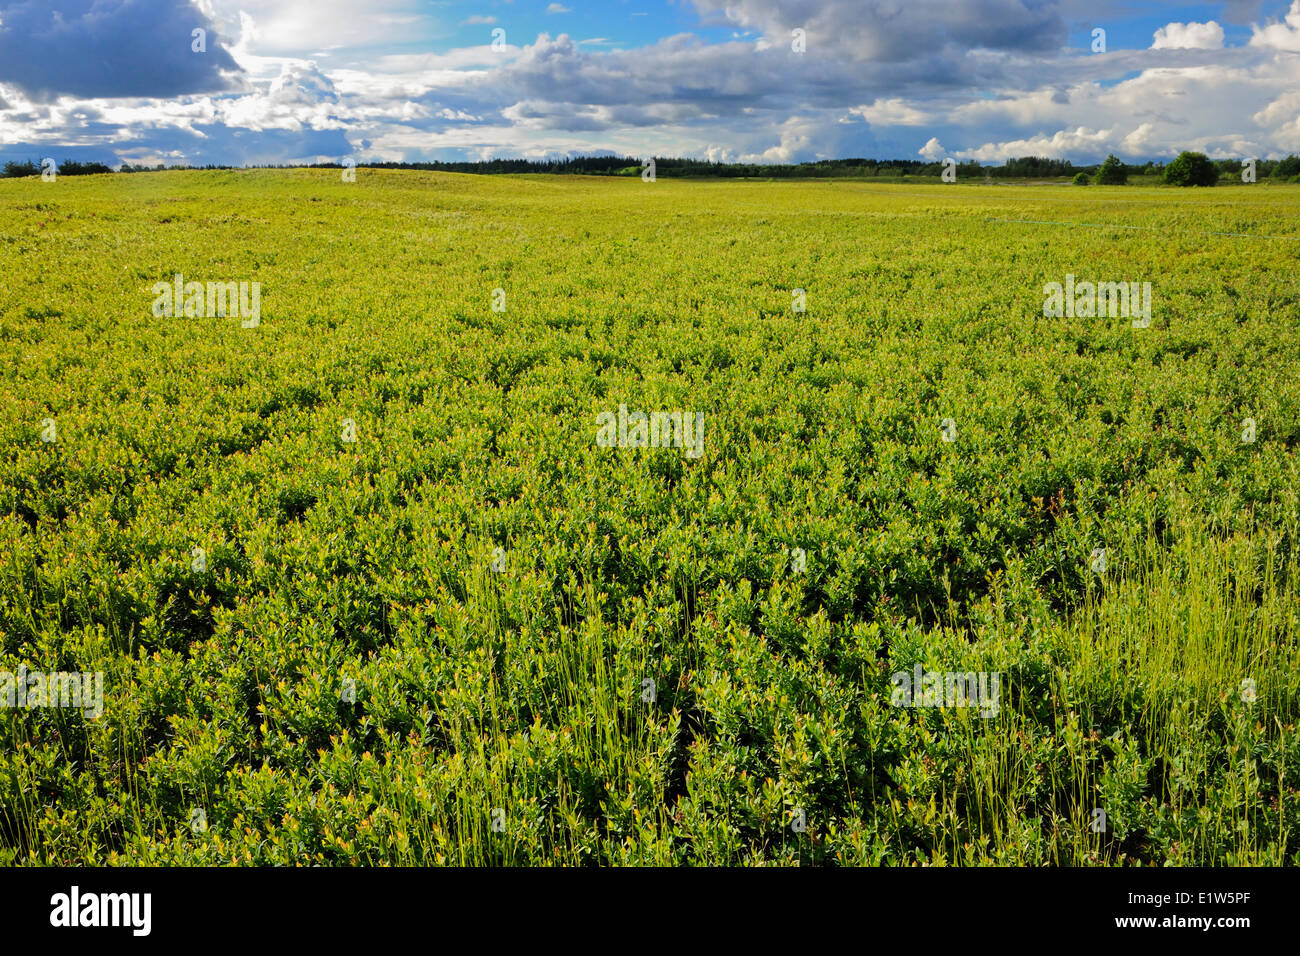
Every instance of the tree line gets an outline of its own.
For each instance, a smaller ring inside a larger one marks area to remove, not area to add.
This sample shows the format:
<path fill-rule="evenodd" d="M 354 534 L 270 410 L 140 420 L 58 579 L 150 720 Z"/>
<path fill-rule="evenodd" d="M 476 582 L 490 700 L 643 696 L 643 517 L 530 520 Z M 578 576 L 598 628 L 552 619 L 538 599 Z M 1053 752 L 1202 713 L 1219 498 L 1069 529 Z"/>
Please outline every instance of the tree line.
<path fill-rule="evenodd" d="M 1077 166 L 1069 160 L 1037 156 L 1011 158 L 1001 165 L 984 165 L 971 159 L 955 165 L 957 179 L 1043 179 L 1070 178 L 1077 184 L 1123 185 L 1129 176 L 1158 177 L 1175 185 L 1212 185 L 1222 178 L 1236 179 L 1242 171 L 1242 160 L 1211 160 L 1202 153 L 1184 152 L 1168 164 L 1153 162 L 1129 166 L 1113 155 L 1100 164 Z M 656 176 L 728 178 L 808 178 L 941 177 L 946 163 L 923 160 L 850 158 L 787 164 L 726 163 L 676 157 L 654 157 Z M 502 158 L 470 162 L 365 162 L 366 169 L 404 169 L 478 174 L 569 174 L 625 176 L 640 175 L 645 167 L 643 159 L 627 156 L 578 156 L 561 159 L 538 160 Z M 305 164 L 269 164 L 250 167 L 213 164 L 199 166 L 158 164 L 153 166 L 122 164 L 116 172 L 135 173 L 182 169 L 229 170 L 248 168 L 343 168 L 340 162 Z M 1293 154 L 1279 160 L 1257 160 L 1254 167 L 1256 179 L 1300 181 L 1300 157 Z M 56 165 L 57 174 L 70 176 L 114 172 L 106 163 L 67 160 Z M 39 175 L 43 169 L 36 161 L 6 162 L 0 172 L 0 179 Z"/>
<path fill-rule="evenodd" d="M 71 160 L 56 164 L 57 174 L 71 176 L 115 172 L 112 168 L 105 164 L 96 162 L 82 163 Z M 43 167 L 38 163 L 30 160 L 23 162 L 6 162 L 0 172 L 0 177 L 11 178 L 40 175 Z"/>

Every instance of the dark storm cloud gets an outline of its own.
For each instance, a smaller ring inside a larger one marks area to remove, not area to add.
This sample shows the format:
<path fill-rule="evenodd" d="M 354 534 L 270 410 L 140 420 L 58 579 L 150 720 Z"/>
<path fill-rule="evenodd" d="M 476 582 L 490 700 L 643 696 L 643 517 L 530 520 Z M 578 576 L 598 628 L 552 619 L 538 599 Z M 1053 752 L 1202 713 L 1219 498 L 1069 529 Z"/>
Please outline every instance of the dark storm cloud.
<path fill-rule="evenodd" d="M 926 94 L 969 87 L 980 81 L 980 72 L 1002 68 L 1003 61 L 988 64 L 954 46 L 923 52 L 909 62 L 861 62 L 837 56 L 800 56 L 779 45 L 763 49 L 746 42 L 707 44 L 687 34 L 670 37 L 638 50 L 589 56 L 566 34 L 553 39 L 544 33 L 511 64 L 485 76 L 466 91 L 478 100 L 465 102 L 464 108 L 479 115 L 497 114 L 500 102 L 515 104 L 503 112 L 506 119 L 533 128 L 585 130 L 735 118 L 743 112 L 772 111 L 788 116 L 806 109 L 842 109 L 882 95 Z"/>
<path fill-rule="evenodd" d="M 1057 0 L 967 0 L 958 4 L 949 0 L 881 0 L 869 4 L 857 0 L 693 0 L 701 14 L 762 32 L 775 42 L 788 43 L 793 29 L 804 29 L 810 54 L 820 49 L 856 58 L 895 62 L 910 60 L 946 46 L 1038 53 L 1059 47 L 1067 40 L 1067 24 Z"/>
<path fill-rule="evenodd" d="M 240 68 L 221 44 L 210 21 L 194 5 L 184 0 L 0 0 L 0 81 L 20 89 L 36 100 L 64 94 L 87 98 L 108 97 L 165 97 L 223 90 L 232 87 L 227 73 L 237 73 Z M 197 28 L 207 30 L 206 53 L 192 51 L 192 31 Z"/>

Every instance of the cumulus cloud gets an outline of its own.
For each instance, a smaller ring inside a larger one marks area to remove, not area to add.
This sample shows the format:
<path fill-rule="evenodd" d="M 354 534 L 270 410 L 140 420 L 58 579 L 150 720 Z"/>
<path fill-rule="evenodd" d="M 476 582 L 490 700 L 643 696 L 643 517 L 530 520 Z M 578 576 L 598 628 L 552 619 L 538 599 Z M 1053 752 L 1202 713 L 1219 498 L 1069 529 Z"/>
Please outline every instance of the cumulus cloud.
<path fill-rule="evenodd" d="M 1283 93 L 1253 116 L 1253 120 L 1262 128 L 1272 130 L 1272 140 L 1279 146 L 1289 152 L 1300 152 L 1300 91 L 1290 91 Z"/>
<path fill-rule="evenodd" d="M 960 151 L 958 155 L 964 159 L 974 159 L 983 162 L 1002 162 L 1013 157 L 1034 155 L 1065 158 L 1104 152 L 1111 139 L 1111 130 L 1094 130 L 1083 126 L 1071 130 L 1060 130 L 1050 135 L 1040 135 L 1023 139 L 998 143 L 987 143 L 979 147 Z"/>
<path fill-rule="evenodd" d="M 1155 31 L 1151 49 L 1217 49 L 1222 47 L 1224 42 L 1224 30 L 1215 20 L 1204 23 L 1192 22 L 1186 23 L 1172 22 Z"/>
<path fill-rule="evenodd" d="M 948 152 L 936 137 L 932 137 L 916 152 L 925 159 L 932 161 L 939 161 L 947 156 Z"/>
<path fill-rule="evenodd" d="M 258 131 L 275 128 L 290 130 L 344 128 L 345 124 L 335 112 L 339 99 L 331 80 L 318 69 L 315 62 L 287 65 L 265 91 L 233 99 L 220 101 L 216 106 L 216 113 L 225 124 Z"/>
<path fill-rule="evenodd" d="M 817 151 L 817 141 L 820 131 L 817 120 L 801 117 L 794 117 L 782 123 L 779 132 L 779 142 L 760 152 L 740 155 L 740 162 L 781 164 L 795 162 L 804 157 L 815 159 L 829 158 Z"/>
<path fill-rule="evenodd" d="M 1274 22 L 1262 27 L 1252 25 L 1252 34 L 1250 45 L 1288 52 L 1300 52 L 1300 0 L 1293 1 L 1282 23 Z"/>
<path fill-rule="evenodd" d="M 901 98 L 890 98 L 888 99 L 878 99 L 869 105 L 853 107 L 850 112 L 859 115 L 869 124 L 892 126 L 914 126 L 921 125 L 929 121 L 930 117 L 928 113 L 906 103 Z"/>
<path fill-rule="evenodd" d="M 1085 80 L 1068 88 L 1067 103 L 1059 103 L 1044 90 L 1017 93 L 1007 90 L 1004 96 L 967 105 L 953 112 L 956 133 L 964 138 L 987 129 L 1019 130 L 1019 135 L 1002 135 L 959 150 L 961 158 L 991 160 L 1030 153 L 1093 161 L 1112 151 L 1129 161 L 1172 156 L 1184 149 L 1197 149 L 1217 158 L 1274 157 L 1296 150 L 1292 92 L 1300 86 L 1300 63 L 1293 57 L 1278 58 L 1253 56 L 1214 64 L 1196 62 L 1180 67 L 1156 66 L 1113 84 Z"/>

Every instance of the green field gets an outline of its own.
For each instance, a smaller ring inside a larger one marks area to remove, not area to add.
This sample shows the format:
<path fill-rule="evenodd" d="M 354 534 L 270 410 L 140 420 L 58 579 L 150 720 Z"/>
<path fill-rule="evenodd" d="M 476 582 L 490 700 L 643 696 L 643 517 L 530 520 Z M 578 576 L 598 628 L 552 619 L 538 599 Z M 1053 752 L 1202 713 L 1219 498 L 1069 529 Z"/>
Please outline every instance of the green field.
<path fill-rule="evenodd" d="M 151 173 L 0 181 L 0 672 L 102 672 L 102 712 L 0 701 L 0 864 L 1057 864 L 1290 865 L 1300 862 L 1300 473 L 1300 240 L 1300 209 L 1298 185 L 1202 189 L 491 177 L 360 169 L 350 184 L 335 170 Z M 1119 317 L 1044 317 L 1044 284 L 1076 280 L 1152 283 L 1150 327 Z M 179 274 L 188 282 L 260 282 L 260 318 L 155 315 L 156 289 Z M 603 447 L 597 417 L 620 410 L 704 416 L 700 447 Z M 897 706 L 893 674 L 997 674 L 998 707 Z"/>

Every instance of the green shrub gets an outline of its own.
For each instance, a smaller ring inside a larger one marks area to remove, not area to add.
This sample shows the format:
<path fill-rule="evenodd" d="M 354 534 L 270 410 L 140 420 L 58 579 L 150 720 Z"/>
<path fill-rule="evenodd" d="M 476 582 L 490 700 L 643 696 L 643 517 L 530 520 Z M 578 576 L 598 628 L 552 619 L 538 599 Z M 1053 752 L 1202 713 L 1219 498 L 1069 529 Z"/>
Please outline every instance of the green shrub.
<path fill-rule="evenodd" d="M 1171 185 L 1184 186 L 1214 186 L 1218 180 L 1218 170 L 1204 153 L 1184 151 L 1165 169 L 1165 182 Z"/>

